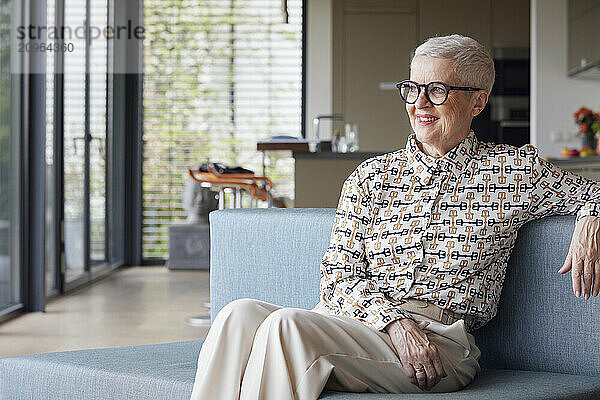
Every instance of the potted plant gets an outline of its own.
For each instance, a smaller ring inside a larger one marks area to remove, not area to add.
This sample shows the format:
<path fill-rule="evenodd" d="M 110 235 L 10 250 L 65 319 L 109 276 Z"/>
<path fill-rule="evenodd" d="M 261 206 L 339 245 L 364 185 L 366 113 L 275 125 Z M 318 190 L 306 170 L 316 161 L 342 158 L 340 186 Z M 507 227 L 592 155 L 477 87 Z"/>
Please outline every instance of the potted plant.
<path fill-rule="evenodd" d="M 579 127 L 579 132 L 582 136 L 583 140 L 583 146 L 587 146 L 594 150 L 598 151 L 598 142 L 597 137 L 600 130 L 600 114 L 582 106 L 574 115 L 575 122 Z"/>

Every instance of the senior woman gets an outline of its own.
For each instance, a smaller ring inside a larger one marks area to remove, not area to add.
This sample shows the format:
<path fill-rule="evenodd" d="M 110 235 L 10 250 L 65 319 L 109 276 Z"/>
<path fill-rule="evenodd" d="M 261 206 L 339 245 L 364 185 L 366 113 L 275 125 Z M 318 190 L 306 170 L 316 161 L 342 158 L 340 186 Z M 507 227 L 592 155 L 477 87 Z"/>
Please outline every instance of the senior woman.
<path fill-rule="evenodd" d="M 495 317 L 509 257 L 519 228 L 528 221 L 554 214 L 578 213 L 570 250 L 560 273 L 571 271 L 574 295 L 597 296 L 600 288 L 600 185 L 556 167 L 540 158 L 534 146 L 517 147 L 478 142 L 469 124 L 485 108 L 494 80 L 493 60 L 479 43 L 468 37 L 455 35 L 431 38 L 417 48 L 411 63 L 410 78 L 397 84 L 413 129 L 405 148 L 364 161 L 345 181 L 338 204 L 330 244 L 321 262 L 320 302 L 311 310 L 284 307 L 252 299 L 233 300 L 219 312 L 201 350 L 192 399 L 317 399 L 323 389 L 357 392 L 405 393 L 448 392 L 462 389 L 473 380 L 480 368 L 478 363 L 480 352 L 471 333 Z"/>

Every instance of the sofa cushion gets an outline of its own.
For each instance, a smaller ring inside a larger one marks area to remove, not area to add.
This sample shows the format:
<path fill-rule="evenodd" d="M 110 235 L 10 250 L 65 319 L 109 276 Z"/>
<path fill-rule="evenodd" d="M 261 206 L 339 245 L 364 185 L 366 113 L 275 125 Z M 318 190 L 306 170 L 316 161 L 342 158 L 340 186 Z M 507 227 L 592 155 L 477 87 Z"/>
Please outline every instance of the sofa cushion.
<path fill-rule="evenodd" d="M 95 399 L 127 400 L 142 399 L 189 399 L 194 380 L 198 357 L 203 340 L 163 344 L 87 350 L 43 354 L 4 359 L 0 359 L 0 399 L 90 400 Z"/>
<path fill-rule="evenodd" d="M 86 350 L 35 355 L 0 360 L 0 399 L 87 400 L 146 400 L 153 399 L 188 400 L 193 386 L 197 359 L 203 340 L 117 348 Z M 600 399 L 600 378 L 539 372 L 503 370 L 483 370 L 473 383 L 463 390 L 455 393 L 414 395 L 402 394 L 360 394 L 337 392 L 324 392 L 320 398 L 337 400 L 354 399 L 376 400 L 381 399 L 428 399 L 433 398 L 462 400 L 491 399 Z"/>
<path fill-rule="evenodd" d="M 450 393 L 406 394 L 401 395 L 389 394 L 362 394 L 335 392 L 328 392 L 321 395 L 320 399 L 337 400 L 390 400 L 394 399 L 413 400 L 445 399 L 452 400 L 554 400 L 591 400 L 600 399 L 600 378 L 594 377 L 562 374 L 556 373 L 510 370 L 499 370 L 491 369 L 482 371 L 471 384 L 461 391 Z"/>

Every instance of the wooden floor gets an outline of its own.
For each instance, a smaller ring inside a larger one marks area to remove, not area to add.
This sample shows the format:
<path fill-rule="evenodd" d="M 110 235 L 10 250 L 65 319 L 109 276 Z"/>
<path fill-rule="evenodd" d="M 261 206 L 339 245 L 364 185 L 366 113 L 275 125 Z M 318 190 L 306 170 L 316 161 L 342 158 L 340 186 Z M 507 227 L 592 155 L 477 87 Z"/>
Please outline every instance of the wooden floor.
<path fill-rule="evenodd" d="M 120 270 L 99 282 L 72 294 L 53 300 L 46 307 L 46 312 L 28 313 L 0 325 L 0 358 L 46 352 L 169 342 L 205 338 L 209 327 L 197 327 L 186 324 L 186 317 L 202 314 L 201 302 L 209 302 L 209 271 L 170 271 L 163 267 L 134 267 Z"/>

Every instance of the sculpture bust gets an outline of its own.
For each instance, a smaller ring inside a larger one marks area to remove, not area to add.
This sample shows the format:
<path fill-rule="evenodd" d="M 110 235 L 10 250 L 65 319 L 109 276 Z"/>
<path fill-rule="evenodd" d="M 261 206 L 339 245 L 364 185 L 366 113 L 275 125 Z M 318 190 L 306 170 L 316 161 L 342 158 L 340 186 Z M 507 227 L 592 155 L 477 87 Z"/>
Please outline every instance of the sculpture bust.
<path fill-rule="evenodd" d="M 190 224 L 197 223 L 201 223 L 208 224 L 208 216 L 209 212 L 216 209 L 218 201 L 215 192 L 211 191 L 209 187 L 204 187 L 201 183 L 189 178 L 185 182 L 183 194 L 183 207 L 186 212 L 187 216 L 186 222 Z"/>

